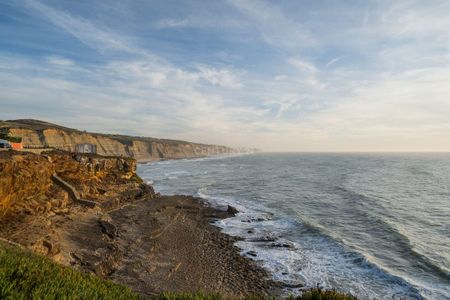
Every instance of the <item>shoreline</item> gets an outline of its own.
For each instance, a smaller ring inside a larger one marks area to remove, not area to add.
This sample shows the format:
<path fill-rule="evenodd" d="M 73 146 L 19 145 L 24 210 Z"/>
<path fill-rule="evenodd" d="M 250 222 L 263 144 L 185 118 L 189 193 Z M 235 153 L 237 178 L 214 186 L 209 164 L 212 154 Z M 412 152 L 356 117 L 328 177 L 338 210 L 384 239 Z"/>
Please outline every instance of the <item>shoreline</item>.
<path fill-rule="evenodd" d="M 140 199 L 109 210 L 103 210 L 99 208 L 72 207 L 69 212 L 47 218 L 43 216 L 28 216 L 18 222 L 2 227 L 1 236 L 44 255 L 61 264 L 73 267 L 84 272 L 93 273 L 103 278 L 128 287 L 145 297 L 152 297 L 164 292 L 195 292 L 218 293 L 227 298 L 238 298 L 254 295 L 268 297 L 280 295 L 280 285 L 270 279 L 270 274 L 254 261 L 240 254 L 240 249 L 234 245 L 238 238 L 222 233 L 220 228 L 211 224 L 215 220 L 230 217 L 232 213 L 207 206 L 204 200 L 190 196 L 163 196 L 149 198 L 144 194 Z M 52 237 L 41 241 L 42 236 Z"/>
<path fill-rule="evenodd" d="M 187 157 L 171 158 L 167 158 L 147 159 L 137 159 L 136 161 L 138 165 L 140 164 L 144 165 L 150 163 L 156 163 L 164 161 L 170 161 L 187 160 L 187 161 L 191 160 L 207 158 L 223 158 L 240 156 L 245 155 L 254 154 L 256 153 L 227 153 L 225 154 L 207 155 L 201 156 Z"/>
<path fill-rule="evenodd" d="M 208 205 L 206 200 L 190 196 L 164 196 L 154 192 L 152 186 L 142 182 L 135 172 L 137 164 L 131 159 L 85 155 L 76 155 L 64 152 L 50 152 L 44 156 L 19 152 L 7 152 L 3 163 L 20 165 L 19 173 L 9 176 L 18 176 L 22 179 L 20 187 L 12 187 L 10 196 L 24 197 L 39 188 L 41 193 L 27 202 L 14 202 L 9 209 L 10 213 L 0 218 L 0 236 L 57 262 L 126 286 L 146 297 L 151 297 L 164 292 L 198 292 L 217 293 L 226 298 L 237 298 L 254 295 L 266 297 L 280 295 L 280 286 L 271 280 L 268 272 L 251 259 L 243 256 L 234 244 L 239 239 L 223 233 L 212 223 L 217 220 L 233 216 L 235 211 L 218 209 Z M 55 171 L 77 189 L 83 198 L 97 201 L 95 207 L 87 207 L 72 201 L 66 191 L 51 183 L 51 176 Z M 30 171 L 41 174 L 42 183 L 35 180 L 35 176 L 30 176 Z"/>

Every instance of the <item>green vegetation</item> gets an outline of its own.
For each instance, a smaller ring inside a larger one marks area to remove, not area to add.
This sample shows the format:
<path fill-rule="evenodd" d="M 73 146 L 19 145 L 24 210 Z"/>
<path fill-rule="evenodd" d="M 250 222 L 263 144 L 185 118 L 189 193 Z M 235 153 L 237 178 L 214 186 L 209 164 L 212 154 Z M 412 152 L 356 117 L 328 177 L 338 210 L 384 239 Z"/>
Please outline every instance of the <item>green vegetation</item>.
<path fill-rule="evenodd" d="M 6 139 L 11 142 L 16 143 L 20 143 L 22 142 L 22 138 L 21 137 L 13 136 L 8 136 Z"/>
<path fill-rule="evenodd" d="M 59 265 L 46 258 L 7 244 L 0 242 L 0 299 L 142 299 L 139 295 L 132 292 L 129 288 L 112 283 L 90 274 L 85 274 L 68 267 Z M 291 296 L 288 300 L 357 300 L 357 298 L 349 294 L 345 294 L 332 290 L 323 290 L 316 288 L 303 293 L 303 295 L 295 297 Z M 195 293 L 181 293 L 165 292 L 155 297 L 156 300 L 218 300 L 225 299 L 220 294 L 199 292 Z M 257 296 L 249 296 L 244 300 L 261 300 L 265 298 Z"/>
<path fill-rule="evenodd" d="M 9 136 L 8 134 L 4 133 L 0 133 L 0 139 L 8 140 L 9 141 L 15 143 L 20 143 L 22 142 L 22 138 L 21 137 L 13 136 Z"/>
<path fill-rule="evenodd" d="M 158 295 L 160 296 L 155 297 L 155 300 L 220 300 L 224 298 L 221 295 L 213 293 L 209 293 L 197 292 L 196 293 L 182 292 L 177 293 L 173 292 L 165 292 Z"/>
<path fill-rule="evenodd" d="M 4 243 L 0 243 L 0 299 L 141 299 L 138 295 L 134 293 L 127 287 L 120 286 L 92 275 L 82 273 L 70 268 L 59 265 L 44 257 L 39 256 L 18 248 L 8 245 Z"/>
<path fill-rule="evenodd" d="M 291 296 L 286 299 L 291 300 L 357 300 L 357 298 L 351 295 L 338 292 L 334 290 L 323 290 L 319 288 L 315 288 L 305 292 L 300 296 Z M 154 299 L 159 300 L 220 300 L 225 299 L 220 294 L 208 293 L 196 292 L 198 293 L 179 293 L 167 292 L 161 294 Z M 249 296 L 243 299 L 246 300 L 263 300 L 267 298 L 259 296 Z"/>
<path fill-rule="evenodd" d="M 332 290 L 322 290 L 322 289 L 318 287 L 303 293 L 301 296 L 295 297 L 291 297 L 288 299 L 297 300 L 356 300 L 358 299 L 350 294 L 346 294 Z"/>

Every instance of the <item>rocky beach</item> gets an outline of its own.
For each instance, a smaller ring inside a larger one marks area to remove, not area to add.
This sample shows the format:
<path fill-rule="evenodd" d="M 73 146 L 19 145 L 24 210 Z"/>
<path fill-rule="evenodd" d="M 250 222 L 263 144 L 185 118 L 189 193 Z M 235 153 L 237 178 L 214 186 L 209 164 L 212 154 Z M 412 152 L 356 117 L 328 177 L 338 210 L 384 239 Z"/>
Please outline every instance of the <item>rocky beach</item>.
<path fill-rule="evenodd" d="M 136 174 L 136 160 L 132 158 L 112 157 L 56 151 L 45 152 L 41 155 L 14 151 L 1 151 L 0 156 L 0 169 L 2 173 L 0 184 L 1 213 L 0 224 L 0 238 L 46 256 L 58 263 L 111 280 L 116 283 L 127 286 L 144 297 L 150 297 L 166 291 L 193 291 L 216 292 L 226 297 L 234 298 L 257 294 L 263 296 L 277 294 L 278 286 L 269 280 L 268 274 L 251 260 L 240 255 L 240 250 L 233 245 L 236 239 L 220 232 L 211 222 L 231 216 L 236 212 L 231 207 L 224 211 L 210 207 L 200 199 L 187 196 L 163 196 L 154 192 L 152 186 L 145 184 Z M 76 190 L 77 199 L 55 180 L 55 176 Z"/>

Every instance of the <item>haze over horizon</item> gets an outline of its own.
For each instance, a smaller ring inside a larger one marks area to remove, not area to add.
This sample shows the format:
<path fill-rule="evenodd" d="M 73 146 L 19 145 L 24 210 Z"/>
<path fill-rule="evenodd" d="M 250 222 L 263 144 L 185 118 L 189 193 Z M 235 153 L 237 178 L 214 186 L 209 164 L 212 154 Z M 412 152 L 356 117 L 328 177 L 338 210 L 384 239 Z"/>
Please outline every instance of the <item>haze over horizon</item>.
<path fill-rule="evenodd" d="M 281 2 L 265 1 L 108 1 L 2 0 L 0 6 L 0 119 L 33 118 L 83 130 L 176 139 L 237 147 L 256 147 L 268 151 L 450 151 L 450 1 L 444 1 L 285 1 Z"/>

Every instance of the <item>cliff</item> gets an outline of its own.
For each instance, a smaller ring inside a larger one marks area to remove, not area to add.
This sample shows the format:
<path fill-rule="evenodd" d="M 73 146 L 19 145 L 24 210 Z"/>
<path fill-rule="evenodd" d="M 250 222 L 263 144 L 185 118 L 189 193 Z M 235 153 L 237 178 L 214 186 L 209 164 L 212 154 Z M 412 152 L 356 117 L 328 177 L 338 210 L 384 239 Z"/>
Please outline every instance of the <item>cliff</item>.
<path fill-rule="evenodd" d="M 132 157 L 139 161 L 148 161 L 164 159 L 192 158 L 232 153 L 236 150 L 225 146 L 201 144 L 182 141 L 118 135 L 94 133 L 87 132 L 61 126 L 54 124 L 36 120 L 15 120 L 0 122 L 0 132 L 14 136 L 22 137 L 23 145 L 25 149 L 51 148 L 69 151 L 74 151 L 77 144 L 84 143 L 89 143 L 97 146 L 97 153 L 101 155 Z"/>
<path fill-rule="evenodd" d="M 51 177 L 54 172 L 54 166 L 48 160 L 41 156 L 33 154 L 28 154 L 19 152 L 7 151 L 1 151 L 0 156 L 0 217 L 8 212 L 13 208 L 21 210 L 26 206 L 32 207 L 32 206 L 45 208 L 48 200 L 47 195 L 52 185 Z"/>
<path fill-rule="evenodd" d="M 9 150 L 0 152 L 0 258 L 0 286 L 6 286 L 7 290 L 0 288 L 0 298 L 35 298 L 39 295 L 57 299 L 61 295 L 67 298 L 79 298 L 80 289 L 75 289 L 79 284 L 83 285 L 82 297 L 101 298 L 119 298 L 112 293 L 94 294 L 84 280 L 66 281 L 71 270 L 66 268 L 62 277 L 60 271 L 47 272 L 50 261 L 43 265 L 34 261 L 22 260 L 17 264 L 19 253 L 5 253 L 3 249 L 9 244 L 28 249 L 61 264 L 86 273 L 90 273 L 126 286 L 145 298 L 154 299 L 156 295 L 168 291 L 188 292 L 201 291 L 222 293 L 225 299 L 238 299 L 259 293 L 266 295 L 277 286 L 267 280 L 268 274 L 242 255 L 233 244 L 237 239 L 222 233 L 210 224 L 214 220 L 232 216 L 231 211 L 215 209 L 194 198 L 187 196 L 161 196 L 136 175 L 136 159 L 130 158 L 76 153 L 58 150 L 46 151 L 39 155 L 33 153 Z M 95 284 L 93 290 L 101 288 L 99 284 Z M 130 298 L 129 293 L 122 296 Z"/>
<path fill-rule="evenodd" d="M 31 153 L 15 151 L 0 151 L 0 217 L 7 215 L 14 215 L 22 213 L 33 214 L 41 212 L 58 211 L 67 207 L 71 199 L 68 194 L 55 183 L 55 175 L 71 185 L 79 196 L 88 199 L 105 207 L 117 206 L 122 201 L 126 201 L 145 192 L 149 195 L 154 195 L 153 189 L 149 186 L 142 184 L 142 180 L 136 175 L 136 160 L 132 158 L 118 157 L 109 157 L 92 154 L 80 154 L 56 150 L 44 152 L 40 155 Z"/>

